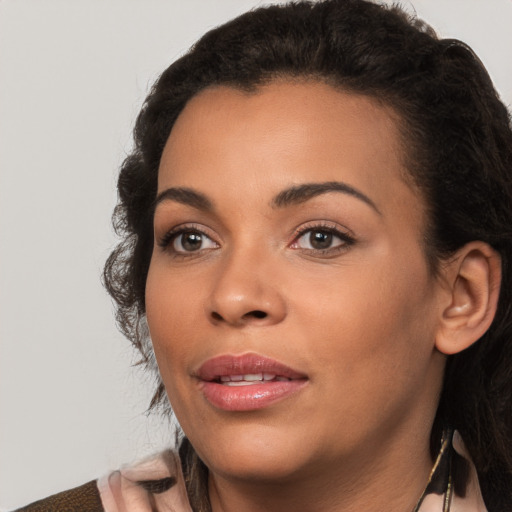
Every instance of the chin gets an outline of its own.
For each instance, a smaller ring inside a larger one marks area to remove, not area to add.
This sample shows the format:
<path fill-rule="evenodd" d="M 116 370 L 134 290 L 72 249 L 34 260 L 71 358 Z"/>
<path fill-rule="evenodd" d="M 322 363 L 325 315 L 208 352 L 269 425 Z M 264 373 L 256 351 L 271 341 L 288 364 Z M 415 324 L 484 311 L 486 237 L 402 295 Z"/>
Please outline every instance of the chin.
<path fill-rule="evenodd" d="M 288 458 L 284 455 L 274 454 L 270 456 L 252 456 L 249 458 L 244 456 L 239 457 L 235 454 L 232 456 L 224 457 L 220 461 L 214 460 L 211 464 L 207 464 L 209 470 L 227 480 L 246 481 L 252 484 L 257 483 L 268 485 L 282 484 L 287 481 L 291 481 L 297 478 L 303 471 L 304 466 L 303 461 L 299 461 Z"/>
<path fill-rule="evenodd" d="M 204 450 L 201 442 L 194 443 L 194 439 L 190 439 L 200 457 L 211 471 L 227 479 L 232 479 L 263 482 L 270 481 L 284 481 L 303 471 L 308 464 L 309 456 L 300 448 L 312 443 L 293 435 L 289 428 L 277 429 L 265 426 L 258 428 L 237 427 L 234 431 L 229 428 L 223 429 L 221 436 L 211 436 L 204 444 Z"/>

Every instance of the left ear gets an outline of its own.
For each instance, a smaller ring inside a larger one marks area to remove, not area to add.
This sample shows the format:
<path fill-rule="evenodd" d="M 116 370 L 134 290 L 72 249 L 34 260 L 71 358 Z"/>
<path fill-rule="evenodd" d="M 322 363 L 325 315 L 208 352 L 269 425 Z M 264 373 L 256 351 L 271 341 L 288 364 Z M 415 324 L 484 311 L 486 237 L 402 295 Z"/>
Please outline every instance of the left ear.
<path fill-rule="evenodd" d="M 436 348 L 441 352 L 448 355 L 457 353 L 467 348 L 479 339 L 489 328 L 494 318 L 497 307 L 501 281 L 501 259 L 499 254 L 485 242 L 475 241 L 464 245 L 445 265 L 442 270 L 444 281 L 447 286 L 448 295 L 442 310 L 440 320 L 441 324 L 436 336 Z"/>

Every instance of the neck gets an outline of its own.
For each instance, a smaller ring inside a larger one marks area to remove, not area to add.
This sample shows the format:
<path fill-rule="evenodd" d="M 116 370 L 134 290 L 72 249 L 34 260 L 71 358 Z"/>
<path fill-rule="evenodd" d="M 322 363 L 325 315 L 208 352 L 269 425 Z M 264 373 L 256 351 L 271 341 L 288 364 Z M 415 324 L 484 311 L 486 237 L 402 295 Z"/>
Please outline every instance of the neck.
<path fill-rule="evenodd" d="M 284 510 L 293 510 L 297 512 L 361 512 L 380 512 L 384 509 L 400 512 L 411 512 L 422 493 L 427 481 L 432 465 L 427 441 L 418 446 L 417 441 L 407 445 L 408 450 L 404 450 L 403 443 L 397 452 L 391 442 L 378 448 L 373 446 L 342 462 L 338 461 L 328 464 L 323 463 L 322 468 L 312 467 L 305 473 L 292 475 L 284 479 L 254 480 L 246 481 L 230 477 L 227 478 L 210 472 L 209 479 L 209 490 L 212 512 L 280 512 Z"/>

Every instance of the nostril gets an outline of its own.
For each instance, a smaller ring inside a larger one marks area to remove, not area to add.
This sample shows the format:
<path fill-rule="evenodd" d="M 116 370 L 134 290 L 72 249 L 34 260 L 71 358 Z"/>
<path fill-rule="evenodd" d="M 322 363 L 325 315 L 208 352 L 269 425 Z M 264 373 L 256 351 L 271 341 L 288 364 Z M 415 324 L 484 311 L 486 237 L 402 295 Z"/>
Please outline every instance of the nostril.
<path fill-rule="evenodd" d="M 265 311 L 258 310 L 254 310 L 254 311 L 249 312 L 244 315 L 243 314 L 244 318 L 251 317 L 252 317 L 260 319 L 267 317 L 267 313 L 263 312 Z"/>
<path fill-rule="evenodd" d="M 247 312 L 240 317 L 232 318 L 228 316 L 225 317 L 214 310 L 210 313 L 211 319 L 215 322 L 222 322 L 226 321 L 229 323 L 238 324 L 240 320 L 242 324 L 253 319 L 264 319 L 268 317 L 268 313 L 261 310 L 255 310 Z"/>

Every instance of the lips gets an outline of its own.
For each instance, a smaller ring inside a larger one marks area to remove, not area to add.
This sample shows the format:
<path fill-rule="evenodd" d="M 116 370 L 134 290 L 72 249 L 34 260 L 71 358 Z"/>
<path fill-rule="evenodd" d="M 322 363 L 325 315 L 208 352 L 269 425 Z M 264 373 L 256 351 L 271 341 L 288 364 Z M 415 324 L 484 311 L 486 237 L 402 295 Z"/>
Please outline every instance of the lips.
<path fill-rule="evenodd" d="M 245 354 L 240 356 L 224 355 L 216 357 L 205 362 L 199 369 L 196 376 L 199 380 L 199 387 L 206 399 L 215 407 L 229 411 L 246 411 L 264 408 L 293 394 L 303 387 L 307 381 L 307 376 L 277 361 L 255 354 Z"/>

